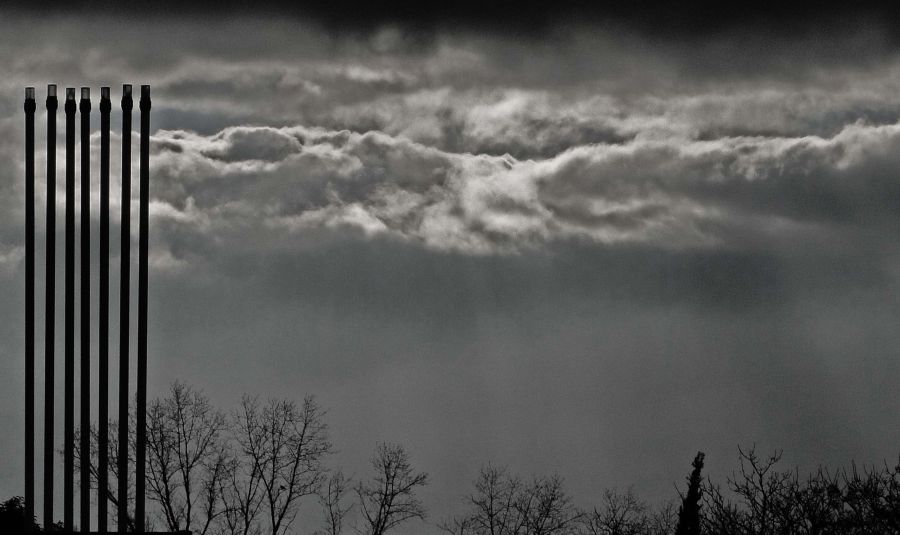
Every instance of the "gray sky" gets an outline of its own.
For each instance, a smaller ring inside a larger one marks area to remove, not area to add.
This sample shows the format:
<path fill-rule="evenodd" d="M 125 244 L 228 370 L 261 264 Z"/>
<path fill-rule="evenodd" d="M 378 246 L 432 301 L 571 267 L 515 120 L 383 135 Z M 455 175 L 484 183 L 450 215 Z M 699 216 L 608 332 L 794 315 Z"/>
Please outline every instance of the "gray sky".
<path fill-rule="evenodd" d="M 314 393 L 326 408 L 337 453 L 330 464 L 361 475 L 377 440 L 401 442 L 433 480 L 424 494 L 433 522 L 458 510 L 481 464 L 492 461 L 524 474 L 558 472 L 582 507 L 598 503 L 604 488 L 630 486 L 652 502 L 675 497 L 697 449 L 706 451 L 708 472 L 719 479 L 733 468 L 738 444 L 782 448 L 790 465 L 877 463 L 898 454 L 900 274 L 900 58 L 892 37 L 875 23 L 860 31 L 718 32 L 695 38 L 653 37 L 626 24 L 557 24 L 533 33 L 385 23 L 343 31 L 298 18 L 104 18 L 63 14 L 38 22 L 33 13 L 0 16 L 0 296 L 0 400 L 0 497 L 22 493 L 24 243 L 21 94 L 25 85 L 38 86 L 38 139 L 42 141 L 44 84 L 113 86 L 117 102 L 120 83 L 153 84 L 150 310 L 150 393 L 156 396 L 177 378 L 202 389 L 223 409 L 234 407 L 242 393 L 295 398 Z M 117 165 L 113 165 L 112 206 L 119 210 Z M 43 261 L 43 218 L 38 220 L 38 267 Z"/>

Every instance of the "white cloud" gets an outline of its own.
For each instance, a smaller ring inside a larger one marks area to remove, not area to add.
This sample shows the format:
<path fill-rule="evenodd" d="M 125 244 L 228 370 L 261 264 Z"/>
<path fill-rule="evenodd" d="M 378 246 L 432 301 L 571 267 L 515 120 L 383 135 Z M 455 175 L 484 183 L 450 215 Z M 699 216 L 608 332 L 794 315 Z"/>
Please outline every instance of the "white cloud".
<path fill-rule="evenodd" d="M 273 229 L 356 227 L 368 235 L 385 234 L 419 242 L 429 247 L 475 253 L 518 251 L 559 240 L 584 239 L 601 243 L 636 242 L 666 248 L 738 246 L 735 236 L 750 233 L 785 233 L 791 227 L 829 226 L 842 217 L 864 217 L 871 206 L 853 205 L 855 196 L 844 195 L 849 205 L 836 214 L 827 203 L 836 186 L 869 198 L 878 195 L 866 174 L 881 161 L 887 166 L 900 141 L 900 125 L 870 126 L 858 123 L 847 126 L 833 137 L 727 137 L 705 142 L 676 136 L 661 140 L 638 139 L 624 144 L 583 144 L 546 159 L 520 160 L 507 156 L 448 152 L 400 137 L 378 132 L 361 133 L 302 127 L 235 127 L 207 136 L 176 131 L 159 131 L 155 137 L 154 170 L 168 186 L 160 192 L 163 199 L 176 190 L 179 200 L 155 204 L 155 214 L 199 230 L 244 225 Z M 746 226 L 748 221 L 777 217 L 783 224 Z"/>

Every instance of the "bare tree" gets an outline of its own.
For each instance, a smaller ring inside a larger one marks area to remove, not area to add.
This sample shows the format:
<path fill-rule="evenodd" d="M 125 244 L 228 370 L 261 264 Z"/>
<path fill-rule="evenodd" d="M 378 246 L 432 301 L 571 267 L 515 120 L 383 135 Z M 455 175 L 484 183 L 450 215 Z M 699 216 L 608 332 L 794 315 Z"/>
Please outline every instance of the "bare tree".
<path fill-rule="evenodd" d="M 573 506 L 571 497 L 563 490 L 563 481 L 561 477 L 556 475 L 548 477 L 535 477 L 531 485 L 527 487 L 519 494 L 519 498 L 516 502 L 516 508 L 523 519 L 525 524 L 525 534 L 530 535 L 559 535 L 573 532 L 584 514 Z"/>
<path fill-rule="evenodd" d="M 448 535 L 469 535 L 476 533 L 472 518 L 470 517 L 460 516 L 462 517 L 450 517 L 437 523 L 437 528 Z"/>
<path fill-rule="evenodd" d="M 331 452 L 332 446 L 328 439 L 327 426 L 324 421 L 324 412 L 311 396 L 307 396 L 300 408 L 293 401 L 272 399 L 262 406 L 257 399 L 244 396 L 240 409 L 235 415 L 235 431 L 239 454 L 245 457 L 245 463 L 249 468 L 248 485 L 259 485 L 263 503 L 268 515 L 268 531 L 273 535 L 279 535 L 287 531 L 297 515 L 299 502 L 304 497 L 317 494 L 326 475 L 326 471 L 322 464 L 324 457 Z M 243 496 L 249 496 L 246 502 L 251 504 L 247 511 L 253 509 L 254 490 L 245 488 Z"/>
<path fill-rule="evenodd" d="M 849 473 L 845 469 L 841 473 L 844 509 L 841 521 L 846 530 L 856 533 L 872 532 L 885 533 L 900 533 L 900 461 L 893 469 L 885 463 L 883 468 L 865 467 L 860 471 L 854 463 Z"/>
<path fill-rule="evenodd" d="M 474 510 L 469 518 L 469 523 L 476 533 L 483 535 L 517 535 L 525 529 L 525 520 L 516 507 L 520 500 L 520 492 L 523 487 L 521 480 L 517 477 L 508 475 L 506 467 L 499 468 L 489 464 L 482 468 L 475 483 L 475 492 L 468 498 Z"/>
<path fill-rule="evenodd" d="M 225 419 L 220 413 L 212 409 L 208 401 L 201 393 L 179 383 L 174 383 L 167 398 L 156 400 L 148 409 L 147 457 L 148 463 L 147 491 L 149 499 L 158 505 L 163 524 L 172 531 L 187 529 L 201 535 L 207 533 L 214 519 L 222 513 L 223 505 L 217 490 L 218 483 L 225 478 L 227 457 L 220 435 L 225 426 Z M 117 483 L 118 479 L 118 422 L 109 422 L 107 500 L 113 518 L 118 507 Z M 98 489 L 98 430 L 92 426 L 90 472 L 92 489 Z M 129 427 L 129 468 L 133 471 L 135 465 L 136 439 L 136 418 L 132 409 Z M 134 473 L 128 478 L 128 531 L 133 531 Z M 80 451 L 75 451 L 76 462 L 80 468 Z M 148 518 L 148 526 L 153 524 L 153 518 Z"/>
<path fill-rule="evenodd" d="M 190 530 L 199 535 L 205 535 L 218 517 L 224 512 L 224 503 L 219 492 L 226 477 L 229 457 L 223 435 L 226 428 L 226 417 L 219 411 L 214 409 L 203 393 L 176 381 L 172 386 L 167 397 L 155 400 L 148 409 L 147 457 L 148 461 L 148 482 L 149 497 L 159 505 L 168 531 Z"/>
<path fill-rule="evenodd" d="M 117 491 L 118 483 L 118 457 L 119 453 L 118 442 L 118 422 L 110 421 L 108 427 L 108 453 L 107 492 L 106 496 L 109 506 L 108 510 L 109 516 L 108 520 L 114 524 L 117 518 L 117 511 L 119 503 Z M 91 459 L 87 460 L 90 464 L 89 469 L 91 481 L 90 488 L 96 491 L 99 487 L 99 432 L 95 425 L 91 427 L 89 431 L 91 436 L 90 445 L 90 451 Z M 128 479 L 129 483 L 127 493 L 127 520 L 126 531 L 134 531 L 135 527 L 134 519 L 131 513 L 134 509 L 134 474 L 130 473 Z M 135 446 L 133 432 L 129 432 L 129 465 L 133 470 L 135 457 Z M 80 469 L 82 461 L 80 448 L 74 448 L 74 468 L 76 477 L 80 477 Z M 74 439 L 76 444 L 80 441 L 80 430 L 75 433 Z M 134 415 L 130 419 L 132 423 L 129 430 L 134 431 Z M 96 503 L 96 494 L 92 493 L 92 502 Z M 148 528 L 153 524 L 151 522 L 146 524 Z"/>
<path fill-rule="evenodd" d="M 651 519 L 646 505 L 635 496 L 631 489 L 627 489 L 623 494 L 610 489 L 605 491 L 602 506 L 585 515 L 583 520 L 586 533 L 592 535 L 642 535 L 650 532 L 651 526 Z"/>
<path fill-rule="evenodd" d="M 647 533 L 650 535 L 668 535 L 674 532 L 676 528 L 678 516 L 676 507 L 674 501 L 668 501 L 651 511 L 648 519 L 649 523 Z"/>
<path fill-rule="evenodd" d="M 343 526 L 343 520 L 353 507 L 352 503 L 344 505 L 344 501 L 345 496 L 350 489 L 349 485 L 350 481 L 345 477 L 342 471 L 336 470 L 328 479 L 319 498 L 325 519 L 325 529 L 322 533 L 325 535 L 341 535 Z"/>
<path fill-rule="evenodd" d="M 262 509 L 264 495 L 260 468 L 253 459 L 241 456 L 231 458 L 226 471 L 226 477 L 221 483 L 220 494 L 224 503 L 224 510 L 219 520 L 221 532 L 230 535 L 258 535 L 262 532 L 258 520 Z"/>
<path fill-rule="evenodd" d="M 563 480 L 559 476 L 545 477 L 535 477 L 530 484 L 524 484 L 519 477 L 508 474 L 506 469 L 488 465 L 482 468 L 475 483 L 475 491 L 467 500 L 471 508 L 467 514 L 444 521 L 439 527 L 446 532 L 476 535 L 559 535 L 577 532 L 583 514 L 573 504 L 568 494 L 563 491 Z"/>
<path fill-rule="evenodd" d="M 780 451 L 761 459 L 752 448 L 746 451 L 739 448 L 740 469 L 727 480 L 726 490 L 707 481 L 704 488 L 705 513 L 703 517 L 704 532 L 728 535 L 822 535 L 839 533 L 843 535 L 900 533 L 900 466 L 891 470 L 885 463 L 884 469 L 866 468 L 860 471 L 854 464 L 849 472 L 843 469 L 831 471 L 821 467 L 803 481 L 796 468 L 792 471 L 778 471 L 775 465 L 780 461 Z"/>
<path fill-rule="evenodd" d="M 739 470 L 727 479 L 727 487 L 736 502 L 727 498 L 718 486 L 707 484 L 703 490 L 704 501 L 709 510 L 703 517 L 705 525 L 703 531 L 707 532 L 714 531 L 731 534 L 764 535 L 779 533 L 790 533 L 792 528 L 790 509 L 791 496 L 795 496 L 799 487 L 799 479 L 794 471 L 781 472 L 776 469 L 776 464 L 780 461 L 782 453 L 778 450 L 766 457 L 760 457 L 753 447 L 746 451 L 739 447 Z"/>
<path fill-rule="evenodd" d="M 426 510 L 423 504 L 416 496 L 417 489 L 428 484 L 428 473 L 415 471 L 410 462 L 408 455 L 402 446 L 383 443 L 377 446 L 371 462 L 375 475 L 369 482 L 359 482 L 355 489 L 366 525 L 365 530 L 366 535 L 383 535 L 399 524 L 415 518 L 424 519 L 426 515 Z"/>

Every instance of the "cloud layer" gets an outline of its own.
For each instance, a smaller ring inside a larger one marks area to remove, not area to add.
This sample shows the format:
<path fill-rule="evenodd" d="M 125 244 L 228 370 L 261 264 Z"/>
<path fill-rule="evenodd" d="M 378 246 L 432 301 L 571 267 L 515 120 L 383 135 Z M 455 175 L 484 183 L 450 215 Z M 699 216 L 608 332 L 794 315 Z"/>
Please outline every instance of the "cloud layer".
<path fill-rule="evenodd" d="M 831 137 L 722 137 L 712 140 L 685 139 L 679 136 L 573 146 L 549 158 L 519 160 L 511 156 L 450 152 L 379 131 L 363 133 L 304 127 L 230 127 L 208 136 L 182 131 L 160 130 L 155 134 L 153 163 L 159 192 L 153 213 L 193 232 L 233 232 L 244 227 L 301 235 L 311 228 L 353 228 L 367 235 L 379 234 L 419 242 L 431 248 L 481 254 L 517 252 L 559 241 L 584 240 L 597 244 L 645 243 L 664 248 L 751 248 L 791 243 L 801 247 L 840 247 L 833 238 L 845 233 L 877 233 L 897 227 L 894 212 L 899 193 L 892 175 L 900 142 L 900 125 L 873 126 L 851 123 Z"/>

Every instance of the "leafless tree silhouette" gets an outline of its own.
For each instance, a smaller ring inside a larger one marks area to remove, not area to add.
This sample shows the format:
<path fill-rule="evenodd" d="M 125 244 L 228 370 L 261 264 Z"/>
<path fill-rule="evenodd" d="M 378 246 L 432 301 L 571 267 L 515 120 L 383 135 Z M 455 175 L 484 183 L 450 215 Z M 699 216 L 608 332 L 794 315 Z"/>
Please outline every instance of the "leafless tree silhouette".
<path fill-rule="evenodd" d="M 630 488 L 622 493 L 611 490 L 605 490 L 602 505 L 584 516 L 584 531 L 589 535 L 640 535 L 651 532 L 651 519 L 646 505 L 635 496 Z"/>
<path fill-rule="evenodd" d="M 257 513 L 256 492 L 261 493 L 264 509 L 268 514 L 268 534 L 280 535 L 286 532 L 298 514 L 298 506 L 302 498 L 317 494 L 327 473 L 322 461 L 332 450 L 323 411 L 311 396 L 306 397 L 301 407 L 291 401 L 272 399 L 261 405 L 256 398 L 244 397 L 234 420 L 238 454 L 244 458 L 244 469 L 248 474 L 242 484 L 247 485 L 236 500 L 246 514 L 244 520 Z M 244 527 L 250 525 L 242 520 Z"/>
<path fill-rule="evenodd" d="M 530 484 L 525 484 L 519 477 L 508 474 L 507 469 L 488 465 L 482 468 L 475 483 L 475 492 L 467 498 L 471 510 L 467 514 L 443 522 L 438 526 L 447 533 L 479 535 L 557 535 L 577 532 L 584 514 L 574 506 L 570 497 L 564 490 L 562 479 L 558 476 L 534 478 Z"/>
<path fill-rule="evenodd" d="M 437 526 L 440 530 L 448 535 L 469 535 L 476 532 L 472 517 L 456 516 L 454 517 L 450 517 L 439 522 L 438 522 Z"/>
<path fill-rule="evenodd" d="M 471 517 L 470 525 L 480 533 L 491 535 L 517 535 L 525 529 L 525 520 L 517 508 L 521 500 L 520 491 L 524 488 L 520 478 L 508 475 L 506 468 L 499 468 L 489 465 L 483 467 L 475 484 L 475 493 L 471 495 L 469 499 L 474 508 L 474 513 Z"/>
<path fill-rule="evenodd" d="M 364 532 L 368 535 L 383 535 L 398 525 L 412 519 L 424 519 L 426 515 L 425 505 L 416 497 L 416 490 L 428 483 L 428 475 L 424 472 L 417 472 L 413 467 L 405 450 L 399 445 L 383 443 L 378 445 L 371 461 L 375 474 L 370 481 L 357 483 L 355 489 L 365 525 Z"/>
<path fill-rule="evenodd" d="M 118 471 L 118 423 L 112 420 L 108 427 L 108 456 L 109 462 L 108 473 L 107 498 L 109 505 L 109 519 L 115 520 L 119 501 L 117 493 Z M 90 431 L 91 436 L 90 451 L 91 456 L 89 470 L 91 479 L 90 488 L 95 491 L 99 488 L 98 482 L 99 475 L 98 464 L 99 456 L 98 445 L 99 431 L 95 426 L 91 426 Z M 129 485 L 128 492 L 128 509 L 129 513 L 126 527 L 126 531 L 134 531 L 135 527 L 134 519 L 132 514 L 134 501 L 134 490 L 133 485 Z M 83 461 L 80 448 L 74 448 L 74 463 L 76 477 L 80 477 L 80 468 Z M 129 466 L 134 467 L 134 454 L 135 450 L 134 436 L 129 436 Z M 80 442 L 80 431 L 75 431 L 75 443 Z M 96 493 L 92 493 L 92 502 L 96 501 Z M 129 481 L 134 481 L 133 474 L 129 474 Z M 135 429 L 132 424 L 131 429 Z"/>
<path fill-rule="evenodd" d="M 308 497 L 316 496 L 324 516 L 324 527 L 315 535 L 343 535 L 346 519 L 352 517 L 362 535 L 384 535 L 409 520 L 426 518 L 426 508 L 416 493 L 430 481 L 427 474 L 414 468 L 405 449 L 398 445 L 379 443 L 372 458 L 373 475 L 353 485 L 340 470 L 330 472 L 323 463 L 332 450 L 323 411 L 311 396 L 300 405 L 275 398 L 264 403 L 247 396 L 230 419 L 212 406 L 202 392 L 177 382 L 164 397 L 153 401 L 147 412 L 148 497 L 156 506 L 146 520 L 171 531 L 189 529 L 200 535 L 286 535 Z M 801 479 L 798 469 L 780 470 L 781 451 L 763 457 L 753 448 L 738 448 L 739 465 L 722 486 L 701 478 L 702 454 L 697 454 L 679 515 L 673 501 L 653 509 L 631 492 L 606 491 L 600 504 L 587 512 L 576 507 L 559 476 L 539 476 L 526 480 L 490 464 L 481 468 L 472 492 L 465 498 L 466 512 L 438 523 L 440 530 L 452 535 L 670 535 L 680 526 L 694 526 L 690 532 L 722 535 L 900 535 L 900 464 L 831 470 L 822 467 Z M 118 423 L 109 424 L 109 478 L 106 499 L 112 513 L 118 509 Z M 92 426 L 90 459 L 80 459 L 80 449 L 74 449 L 77 476 L 83 461 L 88 463 L 92 489 L 97 490 L 98 430 Z M 129 467 L 134 467 L 136 417 L 132 412 L 129 428 Z M 134 483 L 127 488 L 128 511 L 134 511 Z M 136 520 L 128 515 L 125 530 L 134 532 Z"/>
<path fill-rule="evenodd" d="M 562 478 L 556 475 L 548 477 L 535 477 L 531 485 L 522 490 L 516 504 L 519 515 L 524 519 L 526 535 L 560 535 L 574 532 L 577 528 L 583 513 L 573 506 L 571 497 L 564 491 Z"/>
<path fill-rule="evenodd" d="M 147 455 L 149 468 L 147 481 L 150 498 L 159 504 L 167 529 L 171 531 L 189 530 L 199 535 L 205 535 L 224 510 L 224 504 L 219 492 L 225 479 L 230 462 L 228 450 L 223 435 L 227 428 L 225 415 L 213 408 L 202 393 L 177 381 L 171 388 L 167 397 L 155 400 L 148 409 Z"/>
<path fill-rule="evenodd" d="M 704 532 L 728 535 L 818 535 L 834 534 L 849 535 L 900 534 L 900 465 L 892 468 L 886 464 L 881 468 L 871 467 L 860 470 L 853 464 L 849 471 L 843 469 L 831 471 L 821 467 L 803 480 L 796 469 L 787 471 L 778 470 L 776 465 L 781 460 L 781 451 L 761 458 L 753 448 L 746 450 L 739 448 L 740 469 L 729 477 L 724 488 L 706 480 L 704 493 L 705 511 L 703 518 Z"/>
<path fill-rule="evenodd" d="M 227 456 L 221 434 L 225 425 L 225 417 L 213 409 L 202 393 L 180 383 L 174 383 L 167 397 L 155 400 L 148 410 L 147 456 L 148 464 L 148 498 L 159 505 L 163 523 L 169 531 L 186 529 L 205 535 L 224 508 L 215 488 L 225 475 Z M 112 420 L 109 424 L 109 479 L 107 497 L 111 512 L 116 512 L 118 505 L 117 485 L 118 477 L 118 423 Z M 98 429 L 91 427 L 91 489 L 97 489 L 98 467 Z M 129 465 L 133 471 L 135 456 L 136 418 L 132 411 L 129 428 Z M 127 530 L 133 531 L 134 476 L 130 474 L 128 487 L 129 513 Z M 80 452 L 76 448 L 75 461 L 80 469 L 81 463 Z"/>
<path fill-rule="evenodd" d="M 353 503 L 345 503 L 345 497 L 350 489 L 350 480 L 346 478 L 341 470 L 336 470 L 331 475 L 326 482 L 319 498 L 325 519 L 325 528 L 320 535 L 340 535 L 342 532 L 344 519 L 353 507 Z"/>
<path fill-rule="evenodd" d="M 253 459 L 242 457 L 231 457 L 226 470 L 226 477 L 221 481 L 220 492 L 224 505 L 223 513 L 219 518 L 220 532 L 229 535 L 258 535 L 262 533 L 261 527 L 258 520 L 261 514 L 264 496 L 260 468 Z"/>

